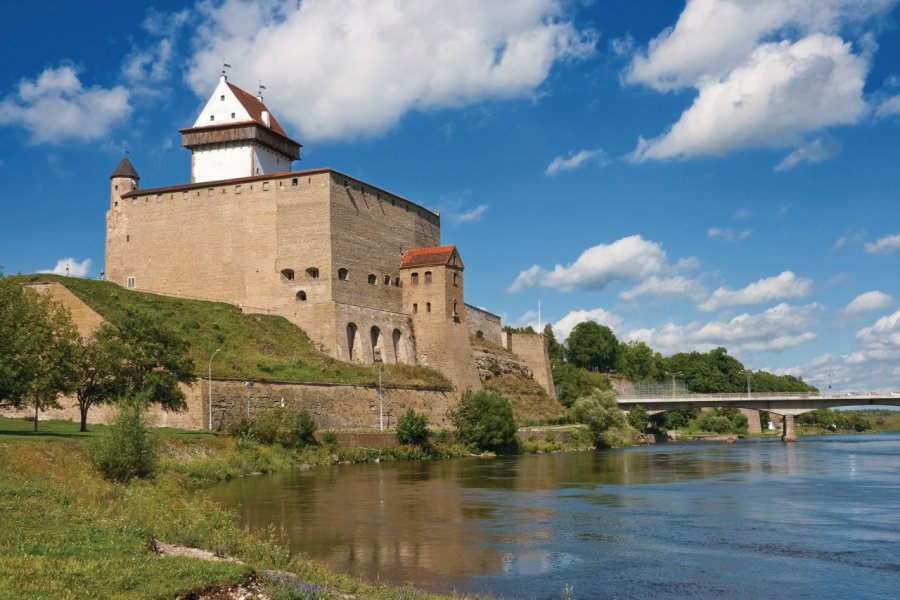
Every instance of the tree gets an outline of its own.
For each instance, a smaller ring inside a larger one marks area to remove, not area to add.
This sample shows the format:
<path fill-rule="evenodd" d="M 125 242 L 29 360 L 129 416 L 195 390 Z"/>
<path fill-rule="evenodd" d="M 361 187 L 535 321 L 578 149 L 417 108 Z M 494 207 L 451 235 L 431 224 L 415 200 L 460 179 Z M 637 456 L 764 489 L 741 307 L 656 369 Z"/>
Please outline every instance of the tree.
<path fill-rule="evenodd" d="M 59 406 L 58 396 L 73 391 L 75 382 L 75 353 L 77 333 L 68 310 L 48 294 L 42 294 L 7 278 L 1 278 L 0 283 L 0 380 L 0 400 L 5 400 L 8 405 L 19 408 L 29 401 L 35 408 L 34 431 L 38 430 L 39 410 Z"/>
<path fill-rule="evenodd" d="M 592 321 L 585 321 L 575 326 L 567 340 L 566 359 L 577 366 L 587 369 L 598 371 L 609 371 L 615 368 L 618 346 L 618 341 L 610 328 Z"/>
<path fill-rule="evenodd" d="M 547 344 L 548 355 L 551 361 L 560 362 L 564 359 L 564 353 L 565 351 L 563 345 L 558 342 L 553 331 L 552 327 L 548 322 L 543 329 L 543 334 Z"/>
<path fill-rule="evenodd" d="M 125 393 L 125 383 L 121 375 L 121 366 L 124 360 L 124 348 L 116 336 L 116 328 L 105 322 L 87 339 L 81 338 L 76 350 L 76 359 L 77 373 L 75 391 L 80 413 L 80 431 L 87 431 L 87 417 L 89 409 L 95 405 L 114 402 Z"/>
<path fill-rule="evenodd" d="M 397 425 L 397 433 L 398 441 L 402 444 L 407 444 L 421 446 L 427 445 L 429 436 L 429 432 L 425 415 L 416 413 L 411 407 L 406 412 L 399 417 Z"/>
<path fill-rule="evenodd" d="M 502 451 L 514 447 L 517 428 L 509 401 L 505 398 L 487 390 L 482 390 L 476 393 L 465 394 L 458 407 L 450 412 L 450 417 L 456 429 L 457 435 L 460 441 L 481 451 Z"/>
<path fill-rule="evenodd" d="M 611 385 L 608 378 L 603 374 L 589 371 L 577 367 L 569 363 L 560 363 L 555 365 L 552 372 L 554 384 L 558 389 L 558 400 L 563 405 L 569 407 L 579 398 L 590 394 L 594 389 L 605 390 L 611 390 Z"/>
<path fill-rule="evenodd" d="M 639 404 L 632 407 L 627 416 L 628 423 L 635 429 L 640 432 L 643 432 L 647 427 L 649 420 L 649 416 L 645 408 Z"/>
<path fill-rule="evenodd" d="M 605 446 L 604 435 L 610 428 L 620 428 L 625 426 L 626 420 L 624 413 L 619 407 L 615 399 L 615 394 L 610 390 L 603 391 L 595 390 L 590 394 L 578 399 L 573 405 L 573 413 L 578 422 L 588 425 L 593 441 L 598 447 Z"/>
<path fill-rule="evenodd" d="M 634 381 L 656 380 L 659 376 L 658 361 L 662 358 L 645 343 L 641 341 L 619 343 L 616 362 L 616 371 Z"/>
<path fill-rule="evenodd" d="M 196 379 L 193 362 L 188 355 L 190 344 L 176 332 L 145 314 L 134 311 L 127 311 L 124 316 L 116 325 L 114 337 L 121 346 L 121 360 L 119 366 L 123 395 L 128 396 L 142 396 L 166 409 L 179 410 L 186 408 L 184 392 L 179 388 L 179 383 L 193 383 Z"/>

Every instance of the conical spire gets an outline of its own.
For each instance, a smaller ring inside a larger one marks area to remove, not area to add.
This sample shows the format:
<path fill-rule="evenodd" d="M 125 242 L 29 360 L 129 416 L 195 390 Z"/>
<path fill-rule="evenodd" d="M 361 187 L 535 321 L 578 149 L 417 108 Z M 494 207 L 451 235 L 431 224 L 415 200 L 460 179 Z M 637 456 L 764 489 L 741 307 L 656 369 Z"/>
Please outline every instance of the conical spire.
<path fill-rule="evenodd" d="M 139 180 L 140 178 L 137 172 L 127 156 L 124 156 L 109 178 L 114 178 L 121 177 Z"/>

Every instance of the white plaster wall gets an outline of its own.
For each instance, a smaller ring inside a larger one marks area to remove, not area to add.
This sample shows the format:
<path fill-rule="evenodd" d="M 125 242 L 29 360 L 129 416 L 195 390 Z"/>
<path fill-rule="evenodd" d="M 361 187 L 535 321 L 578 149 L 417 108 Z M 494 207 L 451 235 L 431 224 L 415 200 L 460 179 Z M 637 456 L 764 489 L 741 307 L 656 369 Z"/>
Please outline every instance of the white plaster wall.
<path fill-rule="evenodd" d="M 198 182 L 224 180 L 251 176 L 251 158 L 252 147 L 248 146 L 214 148 L 210 149 L 196 149 L 193 154 L 193 181 Z"/>
<path fill-rule="evenodd" d="M 224 77 L 220 77 L 218 85 L 208 101 L 193 127 L 200 127 L 244 121 L 250 121 L 251 117 L 228 86 Z M 231 117 L 232 112 L 235 116 Z"/>
<path fill-rule="evenodd" d="M 253 146 L 254 158 L 254 175 L 260 175 L 279 172 L 289 171 L 291 167 L 291 162 L 288 158 L 262 146 Z"/>

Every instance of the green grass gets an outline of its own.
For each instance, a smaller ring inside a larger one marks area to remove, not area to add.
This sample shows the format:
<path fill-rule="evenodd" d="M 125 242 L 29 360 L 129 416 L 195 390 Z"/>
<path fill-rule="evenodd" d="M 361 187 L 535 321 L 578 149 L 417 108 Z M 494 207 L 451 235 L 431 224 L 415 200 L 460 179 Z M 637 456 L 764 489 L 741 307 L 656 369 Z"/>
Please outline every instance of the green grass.
<path fill-rule="evenodd" d="M 508 399 L 512 407 L 514 417 L 517 425 L 521 427 L 544 424 L 557 424 L 570 422 L 569 411 L 558 402 L 550 397 L 542 387 L 532 379 L 508 375 L 501 377 L 495 378 L 487 382 L 484 387 Z"/>
<path fill-rule="evenodd" d="M 191 344 L 190 354 L 195 364 L 197 376 L 205 376 L 209 359 L 216 349 L 222 348 L 212 363 L 212 374 L 218 377 L 257 380 L 377 385 L 379 367 L 341 362 L 317 351 L 305 333 L 297 326 L 280 316 L 242 313 L 238 308 L 226 303 L 184 299 L 128 290 L 113 283 L 45 274 L 14 277 L 24 282 L 56 282 L 63 285 L 107 320 L 114 323 L 128 310 L 146 311 L 181 333 Z M 429 368 L 404 365 L 384 365 L 384 386 L 389 387 L 411 387 L 450 390 L 452 385 L 441 373 Z"/>

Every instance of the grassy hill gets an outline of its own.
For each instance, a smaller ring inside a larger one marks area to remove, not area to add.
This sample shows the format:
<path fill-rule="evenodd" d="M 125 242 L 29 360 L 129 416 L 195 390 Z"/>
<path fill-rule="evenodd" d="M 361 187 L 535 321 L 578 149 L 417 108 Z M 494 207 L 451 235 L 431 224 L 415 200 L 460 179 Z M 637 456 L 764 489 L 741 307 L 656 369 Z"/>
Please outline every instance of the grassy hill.
<path fill-rule="evenodd" d="M 217 377 L 258 380 L 375 385 L 378 381 L 378 366 L 341 362 L 316 350 L 306 334 L 297 326 L 280 316 L 245 314 L 228 303 L 184 299 L 128 290 L 109 282 L 44 274 L 13 277 L 25 283 L 56 282 L 63 285 L 108 321 L 114 323 L 129 310 L 140 310 L 181 332 L 191 345 L 190 355 L 195 362 L 197 376 L 206 376 L 209 358 L 217 348 L 222 348 L 212 364 L 212 374 Z M 383 379 L 385 387 L 414 387 L 436 389 L 451 389 L 451 383 L 440 373 L 430 368 L 402 365 L 384 365 Z"/>

